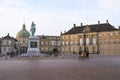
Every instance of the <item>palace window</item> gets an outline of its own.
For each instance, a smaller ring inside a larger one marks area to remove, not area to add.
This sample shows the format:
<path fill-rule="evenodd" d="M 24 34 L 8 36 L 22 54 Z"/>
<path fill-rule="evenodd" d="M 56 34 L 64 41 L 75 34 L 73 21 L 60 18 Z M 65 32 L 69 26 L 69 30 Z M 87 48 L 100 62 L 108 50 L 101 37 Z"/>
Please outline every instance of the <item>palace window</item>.
<path fill-rule="evenodd" d="M 110 33 L 111 37 L 113 34 L 114 33 Z"/>
<path fill-rule="evenodd" d="M 73 41 L 71 41 L 71 45 L 73 45 Z"/>
<path fill-rule="evenodd" d="M 3 48 L 3 51 L 6 52 L 6 48 Z"/>
<path fill-rule="evenodd" d="M 9 41 L 6 41 L 6 45 L 9 45 Z"/>
<path fill-rule="evenodd" d="M 75 41 L 75 45 L 77 45 L 77 41 Z"/>
<path fill-rule="evenodd" d="M 86 45 L 89 45 L 89 38 L 86 38 Z"/>
<path fill-rule="evenodd" d="M 57 41 L 57 45 L 61 45 L 61 41 Z"/>
<path fill-rule="evenodd" d="M 99 34 L 99 38 L 101 35 L 102 34 Z"/>
<path fill-rule="evenodd" d="M 52 45 L 56 45 L 56 41 L 52 41 Z"/>
<path fill-rule="evenodd" d="M 48 47 L 46 47 L 45 50 L 48 51 Z"/>
<path fill-rule="evenodd" d="M 63 40 L 62 45 L 64 45 L 64 41 Z"/>
<path fill-rule="evenodd" d="M 93 39 L 93 45 L 97 44 L 96 43 L 96 39 L 94 37 Z"/>
<path fill-rule="evenodd" d="M 46 40 L 46 45 L 48 45 L 48 42 Z"/>
<path fill-rule="evenodd" d="M 43 46 L 41 49 L 42 50 L 44 50 Z"/>
<path fill-rule="evenodd" d="M 83 41 L 81 37 L 80 39 L 80 45 L 84 44 L 83 43 Z"/>
<path fill-rule="evenodd" d="M 112 40 L 111 38 L 110 43 L 113 44 L 114 42 L 113 38 Z"/>
<path fill-rule="evenodd" d="M 41 41 L 41 45 L 44 45 L 44 43 L 45 42 Z"/>
<path fill-rule="evenodd" d="M 69 44 L 67 40 L 66 43 L 67 46 Z"/>
<path fill-rule="evenodd" d="M 118 32 L 116 32 L 116 35 L 118 35 Z"/>

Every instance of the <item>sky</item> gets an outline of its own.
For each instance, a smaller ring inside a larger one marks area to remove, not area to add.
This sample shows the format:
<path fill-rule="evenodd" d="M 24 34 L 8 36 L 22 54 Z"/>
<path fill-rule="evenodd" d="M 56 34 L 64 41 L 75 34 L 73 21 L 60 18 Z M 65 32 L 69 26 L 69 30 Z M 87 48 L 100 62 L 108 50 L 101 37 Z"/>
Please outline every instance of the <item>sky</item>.
<path fill-rule="evenodd" d="M 10 36 L 16 37 L 17 33 L 22 29 L 22 26 L 25 22 L 26 28 L 29 32 L 33 20 L 36 25 L 36 31 L 35 35 L 54 35 L 59 36 L 61 32 L 67 31 L 73 27 L 73 24 L 75 24 L 78 26 L 81 24 L 79 23 L 83 23 L 83 25 L 97 24 L 99 19 L 100 23 L 106 23 L 106 20 L 108 20 L 110 24 L 111 24 L 117 28 L 120 26 L 120 22 L 119 24 L 120 18 L 120 0 L 0 0 L 0 37 L 5 36 L 6 36 L 9 32 Z"/>

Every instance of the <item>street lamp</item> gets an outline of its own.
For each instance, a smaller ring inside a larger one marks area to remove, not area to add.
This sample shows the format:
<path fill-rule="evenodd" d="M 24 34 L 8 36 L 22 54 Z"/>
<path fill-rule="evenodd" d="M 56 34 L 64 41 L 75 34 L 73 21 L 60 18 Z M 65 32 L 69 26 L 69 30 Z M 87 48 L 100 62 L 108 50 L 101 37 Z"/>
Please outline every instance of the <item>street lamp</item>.
<path fill-rule="evenodd" d="M 86 29 L 84 28 L 82 32 L 83 34 L 84 43 L 83 41 L 84 49 L 83 51 L 86 52 Z"/>
<path fill-rule="evenodd" d="M 98 31 L 99 33 L 98 29 L 98 27 L 96 31 L 97 31 L 97 54 L 101 53 L 100 52 L 99 49 L 99 35 Z"/>

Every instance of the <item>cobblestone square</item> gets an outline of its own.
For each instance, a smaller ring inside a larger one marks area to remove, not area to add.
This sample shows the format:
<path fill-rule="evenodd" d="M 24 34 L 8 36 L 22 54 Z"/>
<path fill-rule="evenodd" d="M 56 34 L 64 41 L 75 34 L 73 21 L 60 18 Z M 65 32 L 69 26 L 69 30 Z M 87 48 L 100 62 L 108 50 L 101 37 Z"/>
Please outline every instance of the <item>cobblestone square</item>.
<path fill-rule="evenodd" d="M 78 57 L 71 58 L 57 59 L 22 59 L 18 60 L 20 59 L 4 60 L 0 60 L 0 80 L 120 80 L 120 54 L 118 57 L 117 55 L 115 56 L 95 55 L 90 55 L 90 59 L 88 60 L 83 60 L 85 61 L 78 60 Z"/>

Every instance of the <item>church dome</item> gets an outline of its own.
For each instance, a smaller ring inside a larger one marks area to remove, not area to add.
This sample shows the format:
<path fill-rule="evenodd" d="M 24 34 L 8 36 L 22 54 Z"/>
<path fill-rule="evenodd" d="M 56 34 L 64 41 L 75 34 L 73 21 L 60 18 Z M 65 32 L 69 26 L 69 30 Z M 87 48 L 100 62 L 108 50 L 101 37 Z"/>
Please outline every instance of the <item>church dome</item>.
<path fill-rule="evenodd" d="M 26 28 L 25 24 L 23 24 L 22 29 L 23 30 L 20 30 L 17 34 L 16 38 L 18 39 L 19 38 L 26 38 L 30 36 L 30 33 L 26 30 L 25 26 Z"/>

